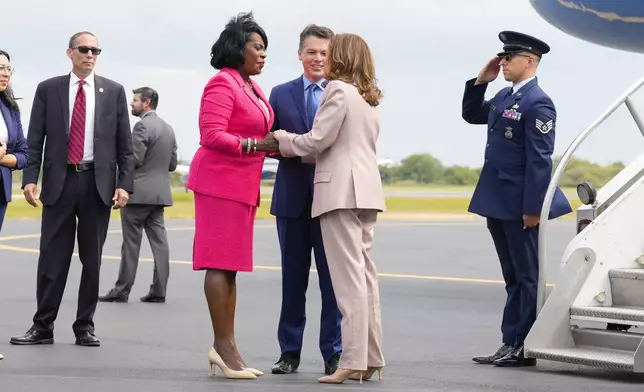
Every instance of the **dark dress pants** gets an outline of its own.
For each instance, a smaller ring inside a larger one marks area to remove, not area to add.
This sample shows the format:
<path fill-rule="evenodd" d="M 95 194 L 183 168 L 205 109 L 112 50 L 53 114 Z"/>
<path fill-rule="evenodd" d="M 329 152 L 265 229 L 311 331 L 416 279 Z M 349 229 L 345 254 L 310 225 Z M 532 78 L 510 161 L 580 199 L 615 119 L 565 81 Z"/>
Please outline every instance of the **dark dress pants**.
<path fill-rule="evenodd" d="M 59 198 L 54 205 L 43 205 L 40 248 L 37 271 L 37 310 L 33 318 L 33 329 L 52 332 L 66 285 L 76 237 L 78 237 L 78 250 L 82 271 L 78 293 L 77 316 L 72 328 L 77 336 L 84 331 L 94 332 L 93 318 L 97 305 L 99 293 L 99 278 L 103 246 L 106 238 L 110 217 L 111 207 L 102 202 L 96 187 L 94 170 L 77 172 L 69 165 L 63 189 Z"/>

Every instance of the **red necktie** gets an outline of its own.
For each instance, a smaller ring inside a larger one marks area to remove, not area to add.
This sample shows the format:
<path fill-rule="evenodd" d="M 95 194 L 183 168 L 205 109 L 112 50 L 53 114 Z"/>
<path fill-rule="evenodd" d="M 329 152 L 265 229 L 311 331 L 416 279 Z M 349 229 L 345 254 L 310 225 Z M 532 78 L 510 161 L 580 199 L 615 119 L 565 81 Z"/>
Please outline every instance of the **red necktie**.
<path fill-rule="evenodd" d="M 84 80 L 79 80 L 79 88 L 75 100 L 72 117 L 69 139 L 68 157 L 72 164 L 78 164 L 82 159 L 84 155 L 85 126 L 86 120 L 86 100 L 85 93 L 83 88 Z"/>

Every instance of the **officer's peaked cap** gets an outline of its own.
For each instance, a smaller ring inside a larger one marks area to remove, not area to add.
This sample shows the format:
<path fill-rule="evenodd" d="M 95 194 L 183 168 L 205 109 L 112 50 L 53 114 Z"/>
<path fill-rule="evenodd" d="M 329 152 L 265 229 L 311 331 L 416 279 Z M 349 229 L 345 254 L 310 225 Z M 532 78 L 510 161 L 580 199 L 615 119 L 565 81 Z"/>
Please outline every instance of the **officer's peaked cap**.
<path fill-rule="evenodd" d="M 550 51 L 550 46 L 541 40 L 523 33 L 511 31 L 503 31 L 499 33 L 499 38 L 503 43 L 503 51 L 497 54 L 499 57 L 524 51 L 530 52 L 540 57 Z"/>

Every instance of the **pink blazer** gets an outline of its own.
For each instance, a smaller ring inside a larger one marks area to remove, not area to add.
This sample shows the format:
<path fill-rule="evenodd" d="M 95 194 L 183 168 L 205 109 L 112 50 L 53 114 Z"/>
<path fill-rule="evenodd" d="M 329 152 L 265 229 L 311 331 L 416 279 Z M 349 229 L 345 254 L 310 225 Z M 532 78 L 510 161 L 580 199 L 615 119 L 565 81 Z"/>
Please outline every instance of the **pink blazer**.
<path fill-rule="evenodd" d="M 233 200 L 259 207 L 261 173 L 266 153 L 258 152 L 248 154 L 242 151 L 239 138 L 251 138 L 262 139 L 268 134 L 274 120 L 274 112 L 259 86 L 253 80 L 249 81 L 266 106 L 261 105 L 257 97 L 246 85 L 238 71 L 225 67 L 206 84 L 201 100 L 199 117 L 200 145 L 190 165 L 187 188 L 193 191 L 216 197 Z"/>

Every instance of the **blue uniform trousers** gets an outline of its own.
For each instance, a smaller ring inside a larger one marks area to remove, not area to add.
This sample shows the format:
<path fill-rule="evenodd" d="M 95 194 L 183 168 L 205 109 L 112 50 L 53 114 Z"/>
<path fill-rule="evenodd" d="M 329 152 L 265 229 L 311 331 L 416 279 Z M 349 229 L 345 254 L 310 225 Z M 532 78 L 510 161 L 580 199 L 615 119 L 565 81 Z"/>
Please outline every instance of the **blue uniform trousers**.
<path fill-rule="evenodd" d="M 538 280 L 538 228 L 523 229 L 523 221 L 512 221 L 488 218 L 487 225 L 493 239 L 503 274 L 507 296 L 501 327 L 503 343 L 517 347 L 522 346 L 536 318 L 536 307 Z"/>
<path fill-rule="evenodd" d="M 300 359 L 304 330 L 306 322 L 306 293 L 308 286 L 312 249 L 315 256 L 316 268 L 318 275 L 322 303 L 319 342 L 321 353 L 325 361 L 335 354 L 341 352 L 341 324 L 342 316 L 337 305 L 324 250 L 320 225 L 318 218 L 310 218 L 307 213 L 298 218 L 282 218 L 278 217 L 276 221 L 282 257 L 282 305 L 278 328 L 278 339 L 282 354 L 288 354 Z"/>

